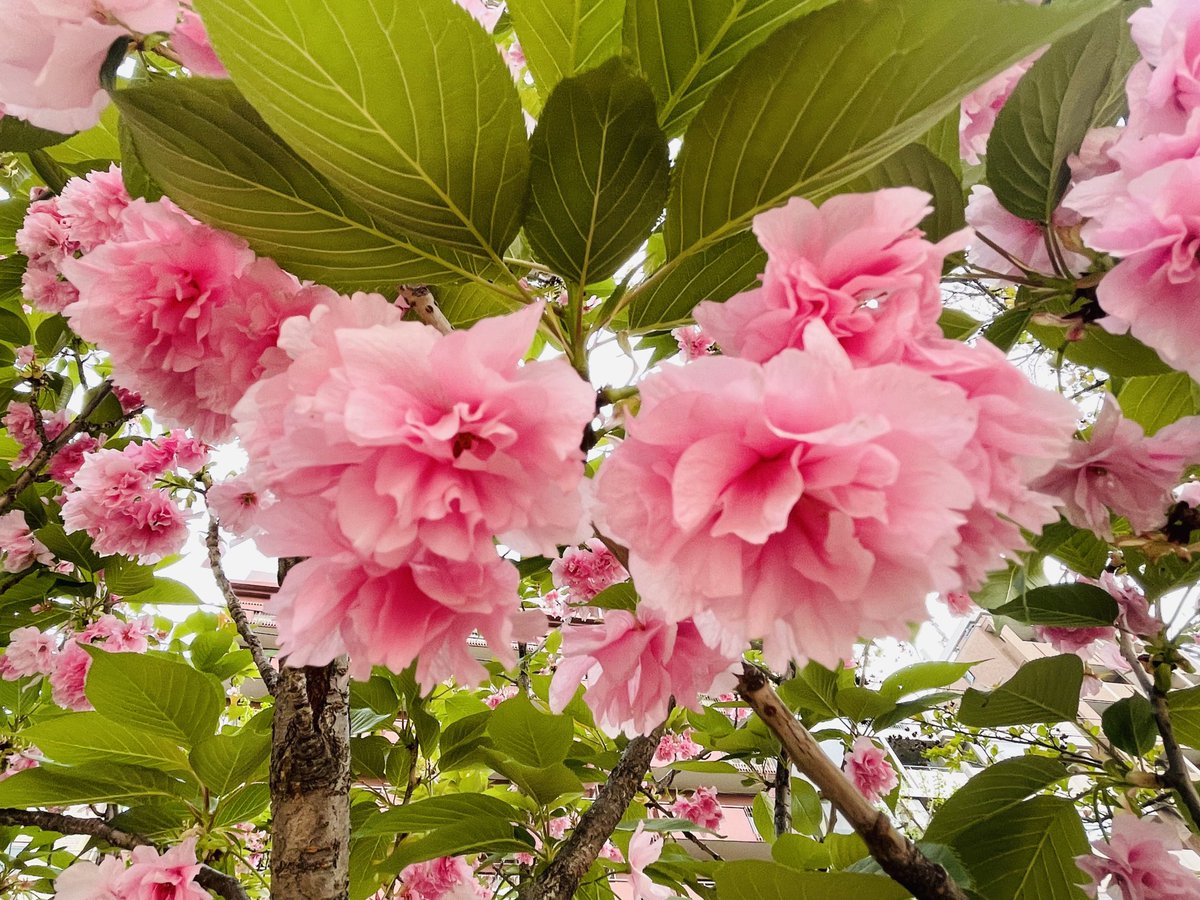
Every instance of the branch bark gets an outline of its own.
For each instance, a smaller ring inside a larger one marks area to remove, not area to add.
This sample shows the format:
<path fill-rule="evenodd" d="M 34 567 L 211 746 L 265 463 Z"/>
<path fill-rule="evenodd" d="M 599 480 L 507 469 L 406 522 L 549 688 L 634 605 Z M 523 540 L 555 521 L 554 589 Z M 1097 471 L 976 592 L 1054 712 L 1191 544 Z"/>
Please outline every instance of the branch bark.
<path fill-rule="evenodd" d="M 887 874 L 906 888 L 919 900 L 967 900 L 967 896 L 950 877 L 944 868 L 926 857 L 914 844 L 896 830 L 886 814 L 875 808 L 861 795 L 824 753 L 815 739 L 796 719 L 780 699 L 762 671 L 744 662 L 737 690 L 779 739 L 792 763 L 818 786 L 823 794 L 864 840 L 871 855 Z"/>
<path fill-rule="evenodd" d="M 139 846 L 160 847 L 142 835 L 116 829 L 99 819 L 91 819 L 46 812 L 4 808 L 0 810 L 0 825 L 9 825 L 21 827 L 33 827 L 52 832 L 96 837 L 115 847 L 131 850 Z M 236 877 L 219 871 L 203 864 L 195 879 L 197 883 L 227 900 L 249 900 L 248 895 Z"/>
<path fill-rule="evenodd" d="M 573 897 L 581 881 L 616 828 L 647 773 L 665 727 L 665 721 L 649 735 L 631 739 L 597 796 L 557 855 L 534 881 L 523 884 L 519 892 L 520 900 L 568 900 Z"/>
<path fill-rule="evenodd" d="M 267 657 L 261 642 L 255 633 L 243 608 L 222 566 L 219 536 L 219 521 L 215 518 L 211 518 L 206 537 L 206 543 L 210 567 L 217 585 L 225 600 L 231 616 L 243 641 L 249 649 L 257 669 L 269 693 L 274 696 L 278 689 L 278 675 Z"/>
<path fill-rule="evenodd" d="M 398 289 L 399 294 L 409 305 L 418 319 L 425 324 L 430 325 L 443 334 L 449 334 L 454 328 L 442 312 L 436 301 L 430 288 L 425 285 L 400 285 Z"/>
<path fill-rule="evenodd" d="M 1164 754 L 1167 760 L 1167 769 L 1160 777 L 1161 782 L 1175 791 L 1194 822 L 1200 823 L 1200 795 L 1188 775 L 1186 761 L 1175 735 L 1170 716 L 1167 693 L 1159 689 L 1157 682 L 1143 667 L 1133 647 L 1129 635 L 1118 629 L 1120 647 L 1123 656 L 1128 661 L 1150 702 L 1156 725 L 1164 745 Z"/>
<path fill-rule="evenodd" d="M 78 434 L 86 430 L 88 418 L 112 390 L 112 383 L 107 381 L 101 384 L 76 418 L 69 423 L 59 435 L 41 447 L 30 462 L 0 498 L 0 514 L 6 512 L 23 490 L 30 486 L 53 456 Z"/>

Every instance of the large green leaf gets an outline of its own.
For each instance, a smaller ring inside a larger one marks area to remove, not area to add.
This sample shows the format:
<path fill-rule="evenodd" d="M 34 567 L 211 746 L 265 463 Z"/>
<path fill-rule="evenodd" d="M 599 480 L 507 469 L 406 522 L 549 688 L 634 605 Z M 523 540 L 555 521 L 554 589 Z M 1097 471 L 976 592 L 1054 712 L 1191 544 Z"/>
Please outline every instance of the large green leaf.
<path fill-rule="evenodd" d="M 204 0 L 197 5 L 219 54 L 245 96 L 281 138 L 380 221 L 392 223 L 407 234 L 489 255 L 505 250 L 518 231 L 530 162 L 518 91 L 492 39 L 452 0 Z"/>
<path fill-rule="evenodd" d="M 950 685 L 962 678 L 976 663 L 970 662 L 931 661 L 911 664 L 886 677 L 878 692 L 888 700 L 896 701 L 910 694 Z"/>
<path fill-rule="evenodd" d="M 856 900 L 898 900 L 911 896 L 906 889 L 886 876 L 840 872 L 834 873 L 800 872 L 788 865 L 758 860 L 741 860 L 726 863 L 717 870 L 715 879 L 717 900 L 845 900 L 852 897 Z"/>
<path fill-rule="evenodd" d="M 192 767 L 205 786 L 218 796 L 230 793 L 248 780 L 261 769 L 264 773 L 270 752 L 271 732 L 248 728 L 244 728 L 237 733 L 214 735 L 197 742 L 190 755 Z"/>
<path fill-rule="evenodd" d="M 471 277 L 479 266 L 469 255 L 408 240 L 381 226 L 365 211 L 328 184 L 327 180 L 275 135 L 229 81 L 190 79 L 160 82 L 119 92 L 114 97 L 122 110 L 140 162 L 172 199 L 201 220 L 244 237 L 257 252 L 267 255 L 294 274 L 346 290 L 392 288 L 397 284 L 455 276 Z"/>
<path fill-rule="evenodd" d="M 1049 223 L 1070 181 L 1067 157 L 1077 151 L 1093 119 L 1120 53 L 1128 10 L 1119 7 L 1099 17 L 1084 28 L 1057 41 L 1023 77 L 999 113 L 987 145 L 987 177 L 1000 203 L 1012 213 L 1027 220 Z"/>
<path fill-rule="evenodd" d="M 833 1 L 830 0 L 625 0 L 624 42 L 631 59 L 651 84 L 658 102 L 663 129 L 672 135 L 680 134 L 714 87 L 754 47 L 782 25 Z"/>
<path fill-rule="evenodd" d="M 64 142 L 58 144 L 48 151 L 49 155 L 60 163 L 67 164 L 93 163 L 98 168 L 102 168 L 105 160 L 121 160 L 121 151 L 118 133 L 119 110 L 110 105 L 103 112 L 98 123 L 91 128 L 72 135 Z"/>
<path fill-rule="evenodd" d="M 1095 324 L 1085 326 L 1082 338 L 1067 342 L 1064 329 L 1049 325 L 1029 324 L 1026 330 L 1044 346 L 1055 351 L 1061 351 L 1065 359 L 1078 365 L 1101 370 L 1115 376 L 1122 377 L 1168 373 L 1173 372 L 1154 351 L 1129 334 L 1112 334 Z M 1067 308 L 1065 304 L 1059 306 L 1049 305 L 1046 310 L 1052 313 L 1064 312 Z"/>
<path fill-rule="evenodd" d="M 791 707 L 805 711 L 815 712 L 825 718 L 833 718 L 839 715 L 838 701 L 838 674 L 815 662 L 809 662 L 795 677 L 782 683 L 779 689 L 780 696 Z"/>
<path fill-rule="evenodd" d="M 1076 654 L 1063 654 L 1057 656 L 1037 659 L 1024 663 L 1011 678 L 990 692 L 968 689 L 964 694 L 958 716 L 960 723 L 973 727 L 989 727 L 1069 721 L 1076 719 L 1084 668 L 1081 660 Z"/>
<path fill-rule="evenodd" d="M 520 836 L 523 832 L 508 822 L 497 819 L 485 819 L 478 821 L 467 820 L 440 828 L 420 838 L 405 840 L 395 854 L 387 862 L 388 869 L 396 872 L 410 864 L 444 856 L 454 856 L 474 852 L 497 853 L 530 852 L 533 848 L 531 841 L 520 840 Z"/>
<path fill-rule="evenodd" d="M 1088 530 L 1078 528 L 1063 519 L 1056 523 L 1045 527 L 1034 543 L 1034 549 L 1039 553 L 1053 555 L 1073 571 L 1091 578 L 1099 578 L 1108 560 L 1109 546 Z"/>
<path fill-rule="evenodd" d="M 93 712 L 76 712 L 39 722 L 23 730 L 21 736 L 38 747 L 45 756 L 58 763 L 75 766 L 89 763 L 137 766 L 164 771 L 173 775 L 187 775 L 190 771 L 187 757 L 175 741 L 131 728 Z"/>
<path fill-rule="evenodd" d="M 780 836 L 771 847 L 772 858 L 777 862 L 800 870 L 823 869 L 841 869 L 865 857 L 869 853 L 863 840 L 858 834 L 829 834 L 819 841 L 807 836 L 789 833 Z"/>
<path fill-rule="evenodd" d="M 156 575 L 151 587 L 137 593 L 124 598 L 127 602 L 136 603 L 169 604 L 194 604 L 198 605 L 202 602 L 199 597 L 190 587 L 176 580 Z"/>
<path fill-rule="evenodd" d="M 1195 415 L 1200 409 L 1200 389 L 1190 376 L 1182 372 L 1174 372 L 1168 374 L 1130 377 L 1124 380 L 1117 395 L 1118 402 L 1124 415 L 1141 425 L 1148 436 L 1185 416 Z"/>
<path fill-rule="evenodd" d="M 491 819 L 507 822 L 513 821 L 516 811 L 511 805 L 493 796 L 474 793 L 457 793 L 437 796 L 416 801 L 407 805 L 393 808 L 368 818 L 354 831 L 359 836 L 426 832 L 465 821 L 475 821 Z"/>
<path fill-rule="evenodd" d="M 1169 710 L 1176 737 L 1187 746 L 1200 749 L 1200 686 L 1187 689 L 1170 691 L 1167 696 Z"/>
<path fill-rule="evenodd" d="M 1008 603 L 992 609 L 992 614 L 1007 616 L 1025 624 L 1074 628 L 1094 627 L 1114 624 L 1119 611 L 1116 601 L 1107 591 L 1093 585 L 1077 583 L 1050 585 L 1031 589 Z"/>
<path fill-rule="evenodd" d="M 0 807 L 23 807 L 46 806 L 64 807 L 81 804 L 115 802 L 130 803 L 149 798 L 165 797 L 177 798 L 186 794 L 185 785 L 159 770 L 111 763 L 106 761 L 68 768 L 46 765 L 19 772 L 0 783 Z"/>
<path fill-rule="evenodd" d="M 531 140 L 530 207 L 524 231 L 531 245 L 556 272 L 579 286 L 601 281 L 615 273 L 645 239 L 665 204 L 669 177 L 668 142 L 656 123 L 654 100 L 646 83 L 615 58 L 584 74 L 562 81 L 548 99 Z"/>
<path fill-rule="evenodd" d="M 1133 695 L 1120 699 L 1102 712 L 1102 726 L 1105 734 L 1114 746 L 1135 756 L 1143 756 L 1152 750 L 1159 735 L 1150 702 L 1142 695 Z"/>
<path fill-rule="evenodd" d="M 18 152 L 35 150 L 62 143 L 71 137 L 71 133 L 64 133 L 36 127 L 24 120 L 13 116 L 0 116 L 0 152 Z"/>
<path fill-rule="evenodd" d="M 907 186 L 916 187 L 931 194 L 933 211 L 919 224 L 930 240 L 937 241 L 966 227 L 961 181 L 951 168 L 926 147 L 918 143 L 907 145 L 852 181 L 838 189 L 836 193 L 869 192 L 883 188 Z"/>
<path fill-rule="evenodd" d="M 621 51 L 621 25 L 625 5 L 623 0 L 509 0 L 508 8 L 536 86 L 543 96 L 547 96 L 558 82 L 598 65 Z"/>
<path fill-rule="evenodd" d="M 976 775 L 966 784 L 949 797 L 936 812 L 925 833 L 925 840 L 957 846 L 959 835 L 979 824 L 993 820 L 1002 821 L 1010 811 L 1031 795 L 1067 777 L 1069 773 L 1062 763 L 1045 757 L 1027 756 L 1007 759 L 993 765 Z"/>
<path fill-rule="evenodd" d="M 148 655 L 132 653 L 110 653 L 89 646 L 92 661 L 85 687 L 86 696 L 100 715 L 126 726 L 169 738 L 189 747 L 214 734 L 219 717 L 225 705 L 224 693 L 216 679 L 183 663 Z"/>
<path fill-rule="evenodd" d="M 495 708 L 487 725 L 487 733 L 491 737 L 495 749 L 520 764 L 537 767 L 548 767 L 563 761 L 570 751 L 574 732 L 573 719 L 563 715 L 552 715 L 538 711 L 524 694 L 519 694 Z"/>
<path fill-rule="evenodd" d="M 689 255 L 748 225 L 753 216 L 796 195 L 820 195 L 844 184 L 927 132 L 973 88 L 1040 45 L 1080 27 L 1114 4 L 1089 0 L 1066 0 L 1043 8 L 984 0 L 845 0 L 783 26 L 756 48 L 715 88 L 687 130 L 677 164 L 665 230 L 668 258 Z"/>

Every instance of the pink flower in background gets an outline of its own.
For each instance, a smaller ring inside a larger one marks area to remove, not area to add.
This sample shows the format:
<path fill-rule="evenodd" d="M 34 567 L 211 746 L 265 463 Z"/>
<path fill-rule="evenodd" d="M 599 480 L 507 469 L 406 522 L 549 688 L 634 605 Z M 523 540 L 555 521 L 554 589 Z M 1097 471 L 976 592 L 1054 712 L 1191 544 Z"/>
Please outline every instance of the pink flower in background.
<path fill-rule="evenodd" d="M 122 231 L 122 214 L 131 201 L 123 182 L 121 168 L 112 163 L 107 171 L 94 171 L 83 177 L 72 178 L 67 183 L 58 199 L 58 207 L 72 242 L 85 254 L 103 243 L 120 238 Z"/>
<path fill-rule="evenodd" d="M 506 700 L 516 696 L 518 690 L 516 685 L 507 685 L 497 690 L 495 690 L 484 699 L 484 701 L 488 708 L 493 710 Z"/>
<path fill-rule="evenodd" d="M 14 355 L 14 366 L 18 368 L 25 368 L 31 365 L 36 358 L 36 349 L 32 346 L 27 345 L 15 349 Z"/>
<path fill-rule="evenodd" d="M 21 445 L 21 452 L 11 461 L 11 467 L 17 469 L 28 465 L 42 447 L 41 437 L 36 428 L 34 411 L 28 403 L 20 402 L 11 402 L 2 420 L 4 427 L 12 438 Z M 44 411 L 40 411 L 43 428 L 47 439 L 51 441 L 65 429 L 68 423 L 68 413 L 61 409 L 50 416 Z"/>
<path fill-rule="evenodd" d="M 493 30 L 504 10 L 504 4 L 498 0 L 457 0 L 458 5 L 465 9 L 473 18 L 489 32 Z"/>
<path fill-rule="evenodd" d="M 561 558 L 553 561 L 549 567 L 556 588 L 568 590 L 572 600 L 578 602 L 590 600 L 606 588 L 626 579 L 628 575 L 614 555 L 600 540 L 594 538 L 587 541 L 584 549 L 574 546 L 565 549 Z"/>
<path fill-rule="evenodd" d="M 20 510 L 12 510 L 0 516 L 0 553 L 4 554 L 3 569 L 7 572 L 14 573 L 23 571 L 36 561 L 46 565 L 54 564 L 54 556 L 43 543 L 34 536 L 27 524 L 24 512 Z"/>
<path fill-rule="evenodd" d="M 78 299 L 78 293 L 75 287 L 63 278 L 56 267 L 41 261 L 30 261 L 22 277 L 22 296 L 42 312 L 59 313 Z"/>
<path fill-rule="evenodd" d="M 716 789 L 709 787 L 698 787 L 690 797 L 679 796 L 670 808 L 673 815 L 682 818 L 687 819 L 703 828 L 715 831 L 719 830 L 723 819 L 723 812 L 718 799 Z"/>
<path fill-rule="evenodd" d="M 123 413 L 127 414 L 131 413 L 145 405 L 143 400 L 140 395 L 133 391 L 119 385 L 113 385 L 112 392 L 117 398 L 121 406 Z"/>
<path fill-rule="evenodd" d="M 475 879 L 473 869 L 460 857 L 442 857 L 408 866 L 400 872 L 401 888 L 397 897 L 401 900 L 468 900 L 491 897 L 490 893 Z"/>
<path fill-rule="evenodd" d="M 1102 587 L 1117 601 L 1120 612 L 1118 621 L 1126 629 L 1139 636 L 1150 637 L 1157 635 L 1165 624 L 1151 612 L 1147 598 L 1128 576 L 1119 577 L 1105 570 L 1097 582 L 1081 577 L 1081 581 Z"/>
<path fill-rule="evenodd" d="M 1132 814 L 1121 814 L 1112 819 L 1112 833 L 1108 842 L 1098 840 L 1091 845 L 1098 854 L 1075 857 L 1076 863 L 1092 880 L 1084 889 L 1089 896 L 1096 897 L 1103 882 L 1110 877 L 1112 887 L 1120 889 L 1122 900 L 1200 900 L 1200 879 L 1168 851 L 1185 849 L 1172 826 L 1149 817 L 1139 818 Z"/>
<path fill-rule="evenodd" d="M 1176 497 L 1178 501 L 1184 503 L 1193 508 L 1200 507 L 1200 481 L 1189 481 L 1175 489 Z"/>
<path fill-rule="evenodd" d="M 566 816 L 559 816 L 551 819 L 548 823 L 548 833 L 551 838 L 558 840 L 562 839 L 573 825 L 572 817 Z"/>
<path fill-rule="evenodd" d="M 28 750 L 9 756 L 4 769 L 0 773 L 0 782 L 22 771 L 38 767 L 42 758 L 37 755 L 37 748 L 29 748 Z"/>
<path fill-rule="evenodd" d="M 84 434 L 75 437 L 66 446 L 53 456 L 47 468 L 47 473 L 51 479 L 65 486 L 69 486 L 83 464 L 87 455 L 99 449 L 101 445 L 98 440 L 90 435 Z"/>
<path fill-rule="evenodd" d="M 999 112 L 1022 77 L 1043 53 L 1045 49 L 1039 50 L 1000 73 L 967 95 L 961 103 L 959 131 L 960 141 L 960 156 L 971 165 L 978 165 L 986 152 L 988 140 Z"/>
<path fill-rule="evenodd" d="M 846 757 L 844 763 L 844 770 L 855 788 L 871 803 L 877 803 L 899 785 L 896 771 L 888 761 L 884 750 L 875 745 L 869 737 L 861 736 L 854 742 L 852 750 Z"/>
<path fill-rule="evenodd" d="M 611 841 L 606 841 L 599 853 L 599 857 L 622 864 L 625 860 L 623 855 L 619 849 L 613 845 Z"/>
<path fill-rule="evenodd" d="M 1162 525 L 1173 499 L 1171 493 L 1185 467 L 1200 460 L 1200 417 L 1185 417 L 1146 438 L 1141 426 L 1123 416 L 1115 398 L 1107 394 L 1089 440 L 1074 442 L 1067 458 L 1034 484 L 1034 489 L 1056 496 L 1066 518 L 1077 527 L 1089 529 L 1106 540 L 1113 540 L 1109 512 L 1127 518 L 1134 533 L 1144 533 Z"/>
<path fill-rule="evenodd" d="M 20 677 L 49 674 L 53 671 L 57 649 L 56 641 L 53 635 L 40 632 L 36 627 L 29 626 L 14 629 L 9 636 L 10 642 L 4 653 L 6 663 L 2 675 L 5 681 L 13 681 Z"/>
<path fill-rule="evenodd" d="M 263 505 L 265 499 L 262 492 L 247 475 L 243 474 L 212 486 L 207 490 L 206 498 L 210 508 L 216 515 L 222 527 L 234 534 L 245 535 L 254 529 L 255 517 Z"/>
<path fill-rule="evenodd" d="M 692 622 L 669 623 L 657 610 L 640 609 L 636 615 L 626 610 L 608 611 L 602 625 L 573 626 L 565 631 L 559 662 L 550 689 L 551 709 L 561 713 L 586 677 L 588 688 L 583 698 L 593 712 L 600 727 L 612 736 L 621 731 L 630 736 L 648 733 L 666 718 L 671 697 L 680 705 L 699 710 L 701 696 L 732 668 L 733 660 L 706 646 Z"/>
<path fill-rule="evenodd" d="M 1073 653 L 1086 660 L 1094 649 L 1093 644 L 1102 641 L 1111 641 L 1115 636 L 1114 628 L 1105 626 L 1076 628 L 1053 626 L 1034 626 L 1034 631 L 1040 639 L 1048 643 L 1061 653 Z"/>
<path fill-rule="evenodd" d="M 60 206 L 59 198 L 52 197 L 48 199 L 34 201 L 29 206 L 21 227 L 16 233 L 14 239 L 17 249 L 33 263 L 58 268 L 64 260 L 79 248 L 71 233 Z"/>
<path fill-rule="evenodd" d="M 88 625 L 76 639 L 81 643 L 99 646 L 110 652 L 126 652 L 145 653 L 149 647 L 147 637 L 155 632 L 152 619 L 148 616 L 142 616 L 128 621 L 122 620 L 111 614 L 105 614 L 98 620 Z"/>
<path fill-rule="evenodd" d="M 1167 131 L 1177 130 L 1178 122 L 1200 106 L 1200 7 L 1190 0 L 1156 0 L 1149 6 L 1138 9 L 1130 17 L 1131 35 L 1145 62 L 1141 64 L 1147 71 L 1138 102 L 1132 104 L 1134 127 Z"/>
<path fill-rule="evenodd" d="M 90 655 L 72 638 L 64 645 L 55 662 L 54 670 L 50 676 L 50 681 L 54 703 L 64 708 L 79 711 L 91 710 L 92 706 L 85 694 L 86 677 L 92 661 Z"/>
<path fill-rule="evenodd" d="M 186 5 L 181 12 L 179 22 L 171 33 L 171 44 L 182 64 L 195 75 L 212 78 L 228 78 L 229 74 L 215 53 L 205 27 L 199 15 Z"/>
<path fill-rule="evenodd" d="M 663 766 L 678 761 L 686 761 L 700 755 L 703 751 L 703 747 L 694 741 L 692 729 L 685 729 L 682 733 L 666 732 L 662 737 L 657 747 L 653 762 L 654 766 Z"/>
<path fill-rule="evenodd" d="M 968 262 L 1001 275 L 1020 276 L 1023 270 L 980 238 L 985 238 L 1024 265 L 1027 269 L 1049 275 L 1056 274 L 1046 244 L 1046 229 L 1041 224 L 1017 217 L 1002 206 L 991 189 L 984 185 L 976 185 L 972 189 L 965 213 L 967 222 L 976 233 L 967 249 Z M 1087 269 L 1090 260 L 1084 255 L 1065 250 L 1062 257 L 1073 274 L 1079 274 Z M 1056 214 L 1056 225 L 1060 216 Z"/>
<path fill-rule="evenodd" d="M 54 900 L 129 900 L 128 896 L 120 892 L 120 881 L 125 872 L 125 864 L 117 856 L 103 856 L 98 865 L 85 860 L 80 860 L 61 872 L 54 884 L 55 889 Z"/>
<path fill-rule="evenodd" d="M 961 591 L 950 591 L 942 597 L 951 614 L 961 617 L 971 615 L 979 609 L 968 593 Z"/>
<path fill-rule="evenodd" d="M 716 343 L 704 333 L 700 326 L 693 325 L 673 329 L 671 333 L 678 343 L 680 351 L 686 361 L 697 359 L 711 354 Z"/>
<path fill-rule="evenodd" d="M 631 900 L 664 900 L 673 896 L 673 891 L 656 883 L 645 873 L 645 869 L 657 861 L 662 853 L 663 835 L 645 831 L 643 823 L 639 822 L 635 831 L 630 839 L 628 856 L 632 894 Z"/>
<path fill-rule="evenodd" d="M 210 900 L 210 894 L 193 881 L 201 868 L 195 853 L 196 838 L 189 838 L 160 855 L 154 848 L 145 846 L 136 847 L 132 852 L 132 863 L 118 881 L 120 897 L 124 900 Z"/>
<path fill-rule="evenodd" d="M 39 127 L 66 133 L 87 129 L 96 124 L 110 99 L 98 81 L 101 67 L 113 42 L 127 33 L 125 29 L 90 17 L 91 10 L 62 17 L 45 10 L 44 0 L 0 0 L 0 16 L 4 21 L 21 23 L 21 27 L 0 30 L 0 107 L 6 115 L 22 118 Z"/>
<path fill-rule="evenodd" d="M 139 471 L 149 476 L 158 476 L 170 469 L 181 468 L 196 472 L 207 463 L 210 449 L 207 444 L 183 433 L 176 432 L 168 435 L 128 445 L 122 451 Z"/>
<path fill-rule="evenodd" d="M 930 211 L 930 195 L 913 188 L 893 188 L 866 194 L 842 194 L 829 199 L 820 208 L 801 198 L 792 198 L 785 206 L 756 216 L 752 228 L 769 256 L 761 287 L 736 295 L 723 303 L 701 302 L 693 311 L 698 322 L 725 353 L 763 363 L 787 347 L 804 348 L 807 325 L 820 319 L 857 364 L 895 361 L 909 341 L 941 335 L 936 322 L 942 310 L 939 290 L 942 262 L 947 253 L 965 246 L 967 232 L 961 232 L 935 244 L 925 241 L 917 226 Z"/>
<path fill-rule="evenodd" d="M 1125 133 L 1125 129 L 1114 127 L 1093 128 L 1086 133 L 1078 152 L 1068 157 L 1068 161 L 1073 181 L 1078 183 L 1104 175 L 1110 174 L 1118 169 L 1118 163 L 1113 158 L 1110 152 Z"/>
<path fill-rule="evenodd" d="M 646 606 L 663 611 L 671 620 L 692 617 L 703 636 L 733 658 L 750 639 L 762 638 L 767 662 L 781 669 L 788 659 L 814 658 L 829 664 L 848 654 L 858 636 L 907 635 L 908 623 L 925 618 L 924 595 L 959 588 L 957 536 L 977 493 L 957 463 L 976 430 L 977 415 L 963 390 L 907 367 L 888 365 L 857 369 L 821 322 L 813 322 L 804 336 L 808 351 L 786 350 L 763 365 L 726 356 L 663 369 L 643 382 L 641 411 L 598 476 L 599 528 L 631 549 L 630 571 Z"/>

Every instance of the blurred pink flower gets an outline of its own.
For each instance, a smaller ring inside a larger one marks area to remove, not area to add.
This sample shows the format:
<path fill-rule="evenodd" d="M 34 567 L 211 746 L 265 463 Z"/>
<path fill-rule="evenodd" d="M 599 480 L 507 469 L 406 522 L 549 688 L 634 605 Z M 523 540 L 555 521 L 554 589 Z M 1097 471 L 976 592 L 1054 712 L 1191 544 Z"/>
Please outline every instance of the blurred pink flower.
<path fill-rule="evenodd" d="M 1113 628 L 1104 626 L 1074 628 L 1057 626 L 1039 626 L 1034 626 L 1034 631 L 1039 638 L 1048 643 L 1061 653 L 1073 653 L 1086 660 L 1090 656 L 1096 642 L 1112 640 L 1115 634 Z"/>
<path fill-rule="evenodd" d="M 971 615 L 980 608 L 972 600 L 969 594 L 963 591 L 951 591 L 943 595 L 943 600 L 951 613 L 952 614 L 959 617 Z"/>
<path fill-rule="evenodd" d="M 191 8 L 185 6 L 181 11 L 179 22 L 171 33 L 171 45 L 183 65 L 195 75 L 212 78 L 228 78 L 229 74 L 215 53 L 202 20 Z"/>
<path fill-rule="evenodd" d="M 690 797 L 679 796 L 670 808 L 673 815 L 682 818 L 687 819 L 704 828 L 714 831 L 719 830 L 723 819 L 723 811 L 719 802 L 716 789 L 711 787 L 698 787 Z"/>
<path fill-rule="evenodd" d="M 1168 851 L 1184 849 L 1172 826 L 1148 817 L 1140 818 L 1132 814 L 1119 814 L 1112 821 L 1112 832 L 1109 841 L 1095 841 L 1092 846 L 1098 854 L 1075 857 L 1076 864 L 1090 877 L 1091 883 L 1082 888 L 1089 896 L 1096 897 L 1103 882 L 1111 876 L 1111 886 L 1119 889 L 1123 900 L 1200 900 L 1200 879 Z"/>
<path fill-rule="evenodd" d="M 397 900 L 468 900 L 491 897 L 491 892 L 487 890 L 475 879 L 473 869 L 460 857 L 443 857 L 410 865 L 400 872 L 401 887 Z"/>
<path fill-rule="evenodd" d="M 193 881 L 201 868 L 195 853 L 196 838 L 189 838 L 160 855 L 154 848 L 145 846 L 136 847 L 132 852 L 132 863 L 119 880 L 119 896 L 124 900 L 210 900 L 209 893 Z"/>
<path fill-rule="evenodd" d="M 1048 275 L 1056 274 L 1046 243 L 1046 230 L 1043 225 L 1014 215 L 1002 206 L 991 189 L 984 185 L 977 185 L 972 188 L 966 209 L 966 220 L 976 234 L 967 249 L 968 262 L 1001 275 L 1019 276 L 1023 274 L 1022 268 L 983 241 L 983 237 L 1031 270 Z M 1063 249 L 1063 258 L 1072 273 L 1079 274 L 1087 269 L 1089 262 L 1087 256 Z M 1056 225 L 1060 216 L 1056 215 Z"/>
<path fill-rule="evenodd" d="M 676 338 L 680 351 L 686 361 L 697 359 L 711 354 L 716 342 L 707 336 L 699 325 L 693 325 L 672 329 L 671 335 Z"/>
<path fill-rule="evenodd" d="M 12 681 L 25 676 L 50 674 L 54 669 L 57 646 L 55 638 L 52 634 L 40 632 L 36 627 L 29 626 L 14 629 L 9 636 L 9 642 L 4 654 L 6 664 L 2 673 L 4 680 Z"/>
<path fill-rule="evenodd" d="M 269 497 L 265 498 L 261 490 L 248 475 L 242 474 L 212 486 L 206 493 L 206 499 L 211 510 L 215 513 L 223 528 L 234 534 L 245 535 L 255 530 L 255 519 L 265 500 L 270 503 Z"/>
<path fill-rule="evenodd" d="M 55 882 L 55 900 L 130 900 L 125 894 L 121 893 L 120 882 L 125 872 L 125 865 L 117 856 L 103 856 L 98 864 L 85 860 L 80 860 L 61 872 Z"/>
<path fill-rule="evenodd" d="M 67 641 L 55 660 L 54 670 L 49 678 L 54 703 L 64 708 L 79 711 L 91 710 L 92 706 L 85 693 L 86 676 L 92 661 L 90 656 L 74 638 Z"/>
<path fill-rule="evenodd" d="M 32 533 L 27 524 L 24 512 L 20 510 L 12 510 L 0 516 L 0 553 L 4 553 L 3 568 L 5 572 L 15 573 L 23 571 L 36 562 L 46 565 L 52 565 L 55 558 L 53 553 Z"/>
<path fill-rule="evenodd" d="M 661 834 L 645 831 L 643 823 L 639 822 L 636 829 L 629 842 L 628 860 L 630 868 L 630 884 L 632 888 L 632 896 L 629 900 L 665 900 L 675 895 L 671 890 L 656 883 L 645 873 L 645 869 L 657 861 L 661 855 L 663 838 Z"/>
<path fill-rule="evenodd" d="M 1190 0 L 1156 0 L 1151 5 L 1136 10 L 1129 18 L 1133 41 L 1141 52 L 1145 74 L 1138 73 L 1144 80 L 1135 102 L 1131 103 L 1133 126 L 1145 130 L 1178 130 L 1178 122 L 1200 106 L 1200 6 Z"/>
<path fill-rule="evenodd" d="M 844 768 L 847 776 L 858 791 L 871 803 L 877 803 L 898 785 L 898 775 L 887 759 L 885 751 L 875 745 L 870 738 L 863 736 L 855 740 L 851 752 L 845 757 Z"/>

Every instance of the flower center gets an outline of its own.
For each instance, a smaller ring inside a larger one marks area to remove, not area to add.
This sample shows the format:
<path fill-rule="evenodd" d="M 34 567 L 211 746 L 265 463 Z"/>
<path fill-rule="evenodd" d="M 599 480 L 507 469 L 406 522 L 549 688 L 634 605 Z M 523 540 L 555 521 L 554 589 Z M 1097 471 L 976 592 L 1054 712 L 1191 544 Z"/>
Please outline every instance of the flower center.
<path fill-rule="evenodd" d="M 481 460 L 486 460 L 491 456 L 495 449 L 494 445 L 487 439 L 469 432 L 461 432 L 455 436 L 452 447 L 453 458 L 457 460 L 464 452 L 471 451 L 475 457 Z"/>

